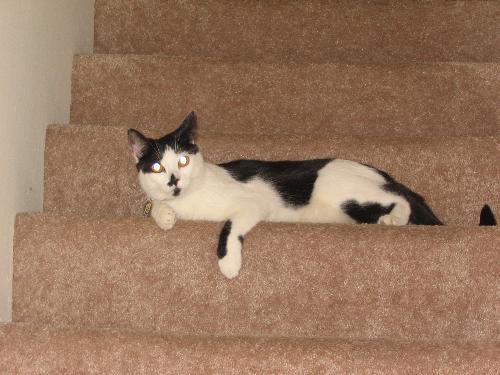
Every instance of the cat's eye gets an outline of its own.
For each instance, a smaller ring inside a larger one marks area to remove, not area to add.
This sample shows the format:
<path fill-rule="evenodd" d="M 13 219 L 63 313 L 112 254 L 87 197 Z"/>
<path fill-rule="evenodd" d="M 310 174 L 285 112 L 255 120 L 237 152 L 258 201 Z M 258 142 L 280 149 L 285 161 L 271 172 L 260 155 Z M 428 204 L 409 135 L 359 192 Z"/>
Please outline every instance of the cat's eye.
<path fill-rule="evenodd" d="M 189 156 L 185 155 L 180 155 L 178 161 L 178 167 L 181 168 L 186 167 L 189 163 L 190 161 Z"/>
<path fill-rule="evenodd" d="M 165 172 L 165 169 L 160 163 L 156 162 L 154 163 L 153 163 L 151 167 L 151 171 L 155 173 L 160 173 Z"/>

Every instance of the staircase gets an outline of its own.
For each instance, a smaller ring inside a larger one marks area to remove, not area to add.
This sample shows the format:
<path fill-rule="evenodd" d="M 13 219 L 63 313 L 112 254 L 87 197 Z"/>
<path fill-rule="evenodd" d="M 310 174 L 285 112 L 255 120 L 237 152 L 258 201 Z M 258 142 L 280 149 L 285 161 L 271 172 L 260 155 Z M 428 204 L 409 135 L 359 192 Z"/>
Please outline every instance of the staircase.
<path fill-rule="evenodd" d="M 14 257 L 13 323 L 0 325 L 0 374 L 136 374 L 395 373 L 497 374 L 500 367 L 500 312 L 499 297 L 500 231 L 495 227 L 477 227 L 481 206 L 486 203 L 500 216 L 500 3 L 496 1 L 238 1 L 96 0 L 95 55 L 75 56 L 72 83 L 71 125 L 49 125 L 46 136 L 44 212 L 18 215 L 15 226 Z M 144 201 L 127 143 L 126 129 L 131 126 L 153 136 L 169 132 L 194 108 L 200 121 L 199 145 L 206 158 L 217 163 L 237 158 L 290 159 L 336 156 L 376 165 L 423 195 L 447 226 L 439 227 L 262 223 L 246 236 L 242 274 L 235 280 L 226 280 L 217 269 L 216 245 L 221 223 L 181 221 L 168 233 L 140 215 Z"/>

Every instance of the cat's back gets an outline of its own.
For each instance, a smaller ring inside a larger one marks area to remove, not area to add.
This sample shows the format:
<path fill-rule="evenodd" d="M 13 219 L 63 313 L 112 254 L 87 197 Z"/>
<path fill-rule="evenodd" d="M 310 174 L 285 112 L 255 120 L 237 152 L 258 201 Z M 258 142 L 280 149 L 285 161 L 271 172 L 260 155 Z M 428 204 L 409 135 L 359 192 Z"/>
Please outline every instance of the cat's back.
<path fill-rule="evenodd" d="M 236 160 L 218 165 L 226 170 L 233 178 L 241 182 L 246 182 L 255 177 L 268 181 L 292 180 L 309 179 L 312 177 L 316 178 L 319 171 L 334 159 L 326 159 L 322 159 L 273 161 L 245 159 Z"/>
<path fill-rule="evenodd" d="M 295 161 L 274 161 L 254 160 L 242 159 L 218 165 L 227 171 L 232 178 L 248 186 L 267 186 L 271 188 L 268 193 L 269 198 L 277 194 L 286 207 L 300 207 L 309 203 L 319 172 L 327 166 L 334 159 L 318 159 Z"/>
<path fill-rule="evenodd" d="M 383 183 L 392 178 L 384 172 L 365 164 L 349 160 L 330 158 L 325 158 L 321 159 L 271 161 L 263 160 L 241 159 L 217 165 L 224 169 L 236 180 L 242 182 L 247 182 L 257 177 L 263 180 L 279 185 L 292 182 L 313 182 L 320 176 L 325 177 L 329 176 L 339 178 L 371 180 L 378 183 Z"/>

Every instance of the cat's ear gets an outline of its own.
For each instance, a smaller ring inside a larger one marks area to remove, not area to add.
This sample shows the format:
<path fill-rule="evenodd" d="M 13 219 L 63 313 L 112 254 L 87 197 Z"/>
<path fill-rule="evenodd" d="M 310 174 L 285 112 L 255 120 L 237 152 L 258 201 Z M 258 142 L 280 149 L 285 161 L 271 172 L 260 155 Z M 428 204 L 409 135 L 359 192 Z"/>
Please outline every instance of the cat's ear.
<path fill-rule="evenodd" d="M 197 114 L 193 111 L 188 114 L 179 127 L 179 128 L 174 131 L 174 135 L 180 144 L 194 144 L 197 126 Z"/>
<path fill-rule="evenodd" d="M 128 129 L 128 140 L 131 151 L 135 161 L 137 163 L 142 156 L 147 152 L 148 146 L 148 140 L 143 134 L 138 131 L 134 129 Z"/>

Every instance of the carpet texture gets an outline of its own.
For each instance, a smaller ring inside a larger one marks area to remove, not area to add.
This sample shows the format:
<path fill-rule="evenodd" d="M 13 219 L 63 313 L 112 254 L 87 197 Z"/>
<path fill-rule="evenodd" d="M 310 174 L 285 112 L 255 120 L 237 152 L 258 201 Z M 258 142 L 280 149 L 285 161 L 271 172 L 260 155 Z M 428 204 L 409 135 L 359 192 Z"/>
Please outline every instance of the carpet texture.
<path fill-rule="evenodd" d="M 118 327 L 143 330 L 157 330 L 182 334 L 223 335 L 332 337 L 353 339 L 454 340 L 496 340 L 500 339 L 498 301 L 497 297 L 500 232 L 497 227 L 409 227 L 399 228 L 370 225 L 353 226 L 270 224 L 261 224 L 246 236 L 242 273 L 237 279 L 228 282 L 217 268 L 216 245 L 221 225 L 204 222 L 181 222 L 171 231 L 161 231 L 150 219 L 78 217 L 58 214 L 20 215 L 16 221 L 14 284 L 14 321 L 99 327 Z"/>
<path fill-rule="evenodd" d="M 207 1 L 109 0 L 96 0 L 95 49 L 97 53 L 120 53 L 182 55 L 196 57 L 217 57 L 242 61 L 334 61 L 370 63 L 462 61 L 480 62 L 500 61 L 500 5 L 498 1 L 429 1 L 423 2 L 407 1 L 351 1 L 281 1 L 277 0 L 251 1 L 211 0 Z"/>
<path fill-rule="evenodd" d="M 86 330 L 71 328 L 41 328 L 36 326 L 14 324 L 0 326 L 0 372 L 4 375 L 25 374 L 50 374 L 54 375 L 79 374 L 106 374 L 111 375 L 134 374 L 275 374 L 279 373 L 342 374 L 425 374 L 433 373 L 448 374 L 495 374 L 500 364 L 500 347 L 495 344 L 479 342 L 464 343 L 458 342 L 415 343 L 383 341 L 356 341 L 344 340 L 273 338 L 246 338 L 186 337 L 150 335 L 113 330 Z"/>
<path fill-rule="evenodd" d="M 210 126 L 200 119 L 200 148 L 207 159 L 218 162 L 241 158 L 286 159 L 337 157 L 361 161 L 385 170 L 399 180 L 425 196 L 437 214 L 445 223 L 464 225 L 478 225 L 480 208 L 487 202 L 495 212 L 500 212 L 500 166 L 499 159 L 500 143 L 498 138 L 488 137 L 444 137 L 429 139 L 382 137 L 374 138 L 327 135 L 313 137 L 309 135 L 278 135 L 255 137 L 242 135 L 206 134 L 204 129 Z M 93 126 L 51 126 L 47 132 L 45 163 L 45 211 L 57 212 L 121 215 L 141 215 L 145 197 L 138 185 L 137 171 L 127 144 L 126 128 Z M 146 130 L 147 134 L 160 135 L 159 131 Z M 170 122 L 168 128 L 173 128 Z"/>
<path fill-rule="evenodd" d="M 13 323 L 0 325 L 0 374 L 461 374 L 497 374 L 500 367 L 500 229 L 478 226 L 480 208 L 487 203 L 500 217 L 500 1 L 264 0 L 95 0 L 95 54 L 74 56 L 69 125 L 51 125 L 46 132 L 44 212 L 18 215 L 15 224 L 13 282 Z M 426 197 L 436 214 L 448 225 L 440 227 L 261 223 L 246 236 L 240 277 L 227 281 L 218 269 L 216 247 L 222 222 L 179 222 L 172 231 L 161 231 L 152 220 L 140 217 L 144 200 L 127 143 L 126 128 L 134 127 L 154 137 L 171 131 L 193 109 L 199 117 L 199 144 L 206 159 L 216 163 L 240 158 L 289 159 L 332 157 L 356 160 L 378 167 Z"/>
<path fill-rule="evenodd" d="M 500 105 L 500 64 L 467 64 L 463 63 L 391 65 L 357 65 L 326 63 L 281 64 L 213 62 L 197 58 L 188 59 L 154 56 L 97 56 L 78 56 L 74 63 L 71 113 L 71 121 L 75 123 L 128 126 L 146 125 L 161 128 L 180 122 L 187 112 L 195 109 L 210 129 L 226 133 L 265 134 L 299 133 L 332 131 L 340 135 L 381 136 L 426 136 L 497 135 L 499 131 Z"/>

